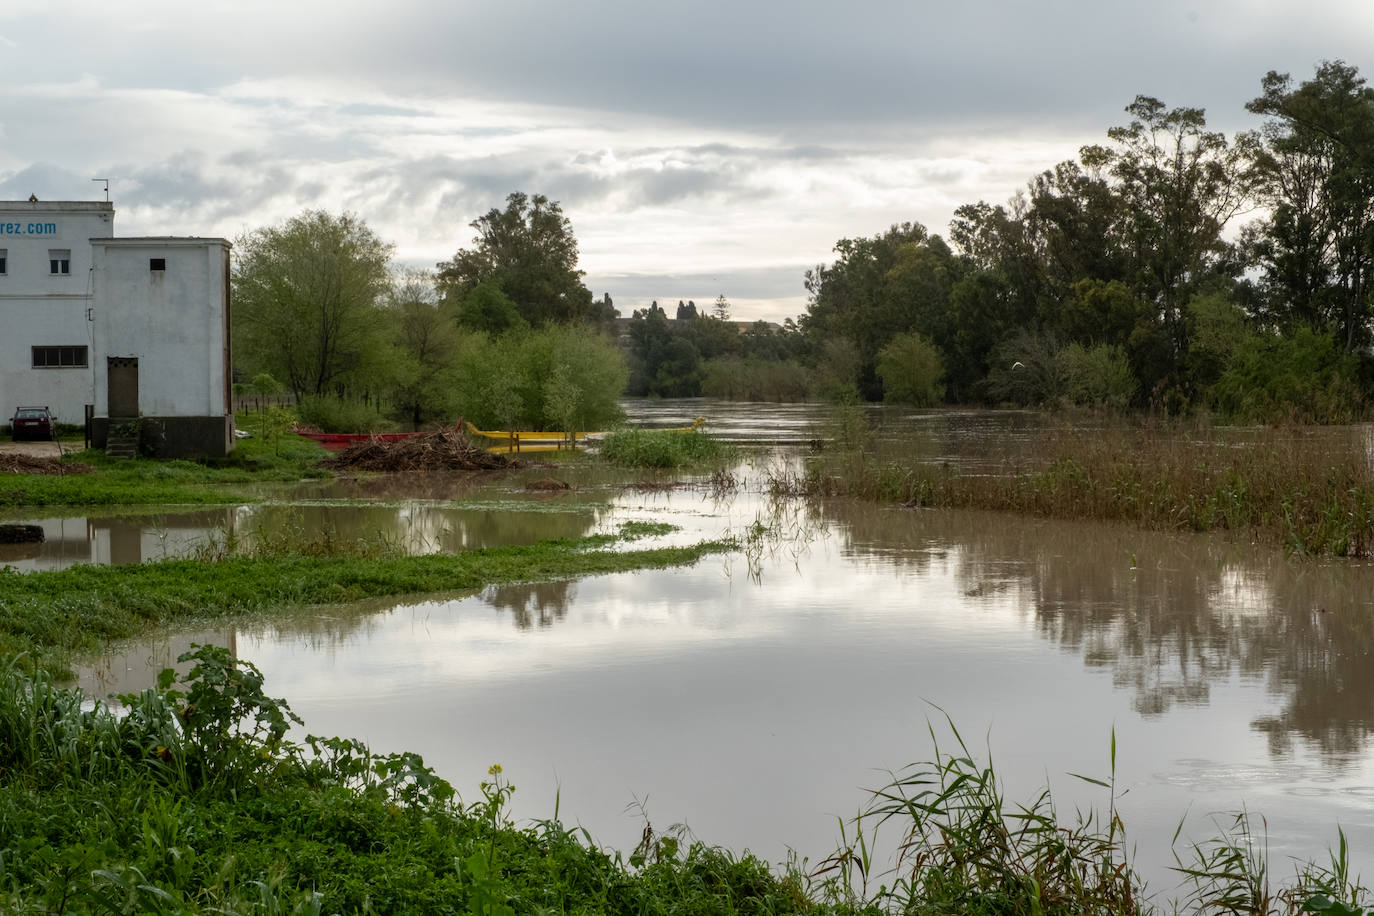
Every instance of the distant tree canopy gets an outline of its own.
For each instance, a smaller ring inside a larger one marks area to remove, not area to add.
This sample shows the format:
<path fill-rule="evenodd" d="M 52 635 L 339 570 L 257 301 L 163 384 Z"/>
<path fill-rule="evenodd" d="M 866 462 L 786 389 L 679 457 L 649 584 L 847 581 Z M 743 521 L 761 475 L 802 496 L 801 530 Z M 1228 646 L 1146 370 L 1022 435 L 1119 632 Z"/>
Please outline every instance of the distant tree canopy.
<path fill-rule="evenodd" d="M 598 303 L 582 281 L 583 273 L 578 267 L 578 248 L 571 224 L 557 203 L 542 196 L 510 193 L 505 210 L 493 208 L 470 224 L 477 232 L 473 247 L 459 250 L 452 259 L 438 264 L 438 284 L 444 302 L 457 310 L 462 323 L 479 328 L 492 317 L 494 291 L 513 304 L 520 319 L 533 328 L 549 323 L 604 322 L 616 317 L 608 296 Z M 468 310 L 482 313 L 477 317 L 463 317 Z M 477 300 L 469 304 L 468 297 L 477 292 Z"/>
<path fill-rule="evenodd" d="M 947 241 L 916 223 L 903 223 L 871 238 L 839 240 L 834 261 L 806 272 L 808 300 L 798 351 L 832 391 L 852 386 L 869 399 L 927 400 L 935 388 L 913 382 L 934 376 L 922 340 L 940 357 L 946 400 L 1047 405 L 1150 406 L 1172 411 L 1207 406 L 1235 415 L 1335 419 L 1359 414 L 1368 402 L 1374 375 L 1374 93 L 1351 65 L 1328 61 L 1300 85 L 1285 74 L 1269 73 L 1248 109 L 1267 118 L 1260 131 L 1228 137 L 1208 129 L 1203 112 L 1140 95 L 1126 109 L 1128 124 L 1107 130 L 1107 140 L 1040 174 L 1007 205 L 969 204 L 957 209 Z M 1252 210 L 1263 214 L 1237 233 L 1227 229 Z M 1334 349 L 1324 351 L 1303 331 L 1328 341 Z"/>
<path fill-rule="evenodd" d="M 566 221 L 543 197 L 528 205 L 522 195 L 511 195 L 511 207 L 478 220 L 488 242 L 476 252 L 460 252 L 455 261 L 496 266 L 463 289 L 452 275 L 446 285 L 431 272 L 391 269 L 391 250 L 357 216 L 308 211 L 280 226 L 257 230 L 240 239 L 235 249 L 233 335 L 234 354 L 238 373 L 282 379 L 295 397 L 301 419 L 333 431 L 356 431 L 451 424 L 464 415 L 482 422 L 503 419 L 521 428 L 586 429 L 614 421 L 628 372 L 624 356 L 609 337 L 586 322 L 614 311 L 609 295 L 594 303 L 575 270 L 576 246 Z M 549 258 L 495 253 L 501 247 L 510 250 L 543 246 Z M 507 293 L 508 288 L 525 297 L 522 304 Z M 548 292 L 561 281 L 562 292 Z"/>

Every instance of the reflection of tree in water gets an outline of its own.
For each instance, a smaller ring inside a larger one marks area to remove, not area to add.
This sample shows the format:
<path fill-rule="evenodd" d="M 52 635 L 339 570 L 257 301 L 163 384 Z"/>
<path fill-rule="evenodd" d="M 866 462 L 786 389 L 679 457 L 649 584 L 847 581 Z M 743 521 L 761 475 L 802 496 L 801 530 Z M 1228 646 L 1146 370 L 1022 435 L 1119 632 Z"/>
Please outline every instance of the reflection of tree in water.
<path fill-rule="evenodd" d="M 1374 636 L 1374 568 L 1337 562 L 1320 565 L 1212 537 L 1175 536 L 1102 525 L 1022 519 L 997 514 L 881 511 L 859 507 L 836 508 L 854 546 L 880 552 L 894 563 L 918 569 L 950 567 L 970 603 L 1000 595 L 1031 617 L 1038 633 L 1059 646 L 1080 653 L 1088 666 L 1110 670 L 1115 687 L 1130 691 L 1137 711 L 1146 716 L 1164 714 L 1176 704 L 1206 705 L 1213 685 L 1232 676 L 1261 681 L 1285 704 L 1281 713 L 1256 719 L 1254 727 L 1267 733 L 1273 753 L 1288 753 L 1296 734 L 1336 761 L 1362 752 L 1374 727 L 1374 667 L 1368 664 Z"/>
<path fill-rule="evenodd" d="M 409 554 L 452 553 L 481 548 L 532 544 L 541 540 L 583 537 L 596 526 L 600 513 L 597 508 L 572 506 L 566 511 L 552 511 L 542 508 L 524 512 L 519 504 L 484 507 L 447 506 L 420 502 L 409 502 L 398 505 L 293 505 L 256 507 L 240 535 L 249 547 L 261 542 L 290 546 L 294 543 L 307 544 L 325 537 L 343 543 L 378 543 L 399 548 Z"/>
<path fill-rule="evenodd" d="M 549 627 L 556 621 L 564 619 L 569 605 L 576 593 L 575 583 L 570 580 L 553 582 L 490 587 L 482 593 L 482 599 L 499 610 L 509 610 L 518 629 L 527 631 L 536 625 L 541 628 Z"/>

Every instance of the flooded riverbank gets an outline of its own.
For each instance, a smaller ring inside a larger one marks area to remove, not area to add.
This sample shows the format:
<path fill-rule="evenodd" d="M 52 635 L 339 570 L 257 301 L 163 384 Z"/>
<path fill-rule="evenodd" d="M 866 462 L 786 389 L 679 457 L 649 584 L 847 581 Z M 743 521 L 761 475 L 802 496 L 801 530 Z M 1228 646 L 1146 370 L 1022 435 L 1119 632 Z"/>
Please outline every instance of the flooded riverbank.
<path fill-rule="evenodd" d="M 1106 806 L 1105 793 L 1065 774 L 1107 775 L 1110 737 L 1115 730 L 1121 810 L 1140 863 L 1157 889 L 1171 888 L 1169 840 L 1186 814 L 1185 837 L 1211 836 L 1210 814 L 1246 808 L 1267 818 L 1272 866 L 1284 873 L 1287 857 L 1321 858 L 1343 826 L 1359 865 L 1374 865 L 1373 675 L 1367 661 L 1374 638 L 1374 566 L 1363 562 L 1299 560 L 1228 537 L 1141 532 L 1126 527 L 956 511 L 921 511 L 844 502 L 773 501 L 765 493 L 770 469 L 807 446 L 750 449 L 736 471 L 738 491 L 628 489 L 599 469 L 559 469 L 577 489 L 555 498 L 525 493 L 519 474 L 484 483 L 351 481 L 304 485 L 278 510 L 323 526 L 358 511 L 364 525 L 398 534 L 403 517 L 416 532 L 415 548 L 443 552 L 497 540 L 586 534 L 630 521 L 668 520 L 682 529 L 655 542 L 680 543 L 731 533 L 746 549 L 683 569 L 608 575 L 567 582 L 503 586 L 453 600 L 368 603 L 300 614 L 276 625 L 205 634 L 263 668 L 271 695 L 287 697 L 313 733 L 360 736 L 379 751 L 416 750 L 467 794 L 498 761 L 519 787 L 514 808 L 520 817 L 551 817 L 557 795 L 564 820 L 583 823 L 602 844 L 633 848 L 647 813 L 657 829 L 682 821 L 705 840 L 781 860 L 789 847 L 814 861 L 833 850 L 837 817 L 851 816 L 889 771 L 933 755 L 928 725 L 948 713 L 976 752 L 990 746 L 1011 799 L 1028 799 L 1049 780 L 1067 813 L 1077 804 Z M 165 643 L 135 648 L 82 679 L 92 690 L 130 689 L 172 652 Z M 996 436 L 941 435 L 928 448 L 932 456 L 998 456 Z M 1012 449 L 1033 451 L 1034 435 L 1011 428 Z M 145 671 L 136 661 L 162 652 Z"/>

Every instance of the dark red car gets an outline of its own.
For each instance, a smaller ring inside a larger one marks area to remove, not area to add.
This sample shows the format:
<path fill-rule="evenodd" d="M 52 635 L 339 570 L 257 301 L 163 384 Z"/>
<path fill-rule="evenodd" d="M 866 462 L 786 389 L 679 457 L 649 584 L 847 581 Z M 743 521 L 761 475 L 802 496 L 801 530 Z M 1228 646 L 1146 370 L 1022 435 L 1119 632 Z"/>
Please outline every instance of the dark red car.
<path fill-rule="evenodd" d="M 21 407 L 17 409 L 11 420 L 12 440 L 27 439 L 55 440 L 55 419 L 47 406 L 35 407 Z"/>

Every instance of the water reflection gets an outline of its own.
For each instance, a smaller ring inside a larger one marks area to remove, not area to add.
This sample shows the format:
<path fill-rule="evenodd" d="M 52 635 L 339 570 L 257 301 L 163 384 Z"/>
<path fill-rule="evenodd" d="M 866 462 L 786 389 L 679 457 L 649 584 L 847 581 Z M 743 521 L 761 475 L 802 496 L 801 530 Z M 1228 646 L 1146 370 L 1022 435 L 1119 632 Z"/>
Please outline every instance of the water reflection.
<path fill-rule="evenodd" d="M 1295 738 L 1312 743 L 1332 764 L 1344 765 L 1365 752 L 1374 729 L 1374 673 L 1368 658 L 1374 639 L 1374 566 L 1347 562 L 1292 561 L 1276 551 L 1211 537 L 1140 532 L 1113 526 L 1033 520 L 1012 524 L 997 514 L 907 511 L 838 504 L 825 510 L 846 532 L 849 549 L 859 556 L 882 552 L 895 567 L 946 568 L 967 602 L 974 603 L 993 595 L 1011 595 L 1040 637 L 1079 654 L 1087 667 L 1109 671 L 1114 687 L 1129 693 L 1134 711 L 1143 716 L 1166 716 L 1175 705 L 1206 706 L 1216 685 L 1228 685 L 1234 677 L 1260 684 L 1284 702 L 1281 712 L 1253 717 L 1252 726 L 1267 735 L 1271 754 L 1291 755 Z"/>
<path fill-rule="evenodd" d="M 509 611 L 517 630 L 528 630 L 533 627 L 546 628 L 566 617 L 569 605 L 576 595 L 576 584 L 571 581 L 500 586 L 488 588 L 481 593 L 481 599 L 500 611 Z"/>

